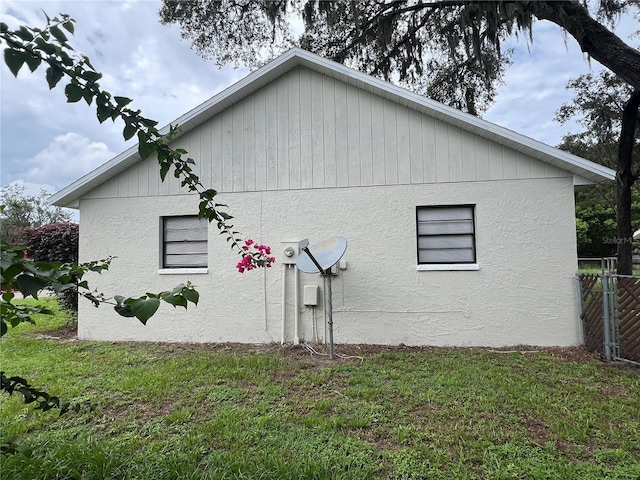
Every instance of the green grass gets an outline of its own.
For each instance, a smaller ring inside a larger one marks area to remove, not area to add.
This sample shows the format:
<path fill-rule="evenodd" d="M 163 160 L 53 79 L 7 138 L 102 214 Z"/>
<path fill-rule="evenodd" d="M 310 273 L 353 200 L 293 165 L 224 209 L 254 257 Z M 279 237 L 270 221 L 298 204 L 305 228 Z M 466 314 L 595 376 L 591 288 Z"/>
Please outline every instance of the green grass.
<path fill-rule="evenodd" d="M 334 362 L 310 354 L 303 348 L 258 347 L 230 345 L 209 346 L 80 342 L 55 339 L 64 317 L 34 327 L 26 325 L 13 329 L 0 343 L 2 368 L 8 375 L 21 374 L 37 386 L 65 398 L 88 399 L 99 405 L 93 413 L 58 416 L 55 412 L 36 412 L 17 397 L 0 396 L 1 417 L 5 436 L 19 436 L 30 452 L 1 458 L 1 479 L 365 479 L 386 478 L 409 479 L 637 479 L 640 475 L 640 369 L 606 364 L 580 351 L 551 349 L 529 354 L 496 352 L 485 349 L 423 349 L 338 346 L 337 352 L 358 353 L 363 358 L 341 358 Z"/>
<path fill-rule="evenodd" d="M 578 272 L 578 273 L 583 274 L 592 274 L 599 275 L 603 273 L 601 267 L 592 267 L 582 266 L 584 267 L 579 267 Z M 632 272 L 634 276 L 640 276 L 640 269 L 634 268 Z"/>

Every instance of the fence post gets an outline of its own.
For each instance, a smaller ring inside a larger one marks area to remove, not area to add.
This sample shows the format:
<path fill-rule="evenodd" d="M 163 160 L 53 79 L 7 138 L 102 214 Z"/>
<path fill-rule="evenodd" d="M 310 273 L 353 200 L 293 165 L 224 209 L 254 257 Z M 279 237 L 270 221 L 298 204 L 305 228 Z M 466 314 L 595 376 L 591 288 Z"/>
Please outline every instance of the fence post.
<path fill-rule="evenodd" d="M 610 361 L 612 358 L 611 352 L 610 323 L 609 292 L 610 288 L 609 281 L 610 276 L 606 272 L 602 276 L 603 309 L 603 326 L 604 330 L 603 334 L 604 340 L 604 352 L 606 360 Z"/>
<path fill-rule="evenodd" d="M 586 341 L 585 329 L 584 325 L 583 312 L 583 302 L 582 285 L 582 281 L 581 277 L 578 272 L 576 275 L 576 281 L 578 301 L 579 326 L 579 333 L 580 343 L 584 345 Z"/>

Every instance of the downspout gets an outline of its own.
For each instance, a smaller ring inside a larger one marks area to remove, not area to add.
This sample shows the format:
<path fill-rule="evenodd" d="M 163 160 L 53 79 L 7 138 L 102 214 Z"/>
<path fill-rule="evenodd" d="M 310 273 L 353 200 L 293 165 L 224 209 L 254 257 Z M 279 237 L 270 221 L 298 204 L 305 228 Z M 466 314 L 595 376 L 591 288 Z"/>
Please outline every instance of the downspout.
<path fill-rule="evenodd" d="M 263 287 L 264 309 L 264 331 L 268 333 L 268 318 L 267 297 L 267 286 L 266 273 L 266 269 L 263 269 Z"/>
<path fill-rule="evenodd" d="M 281 338 L 281 344 L 284 345 L 285 341 L 285 337 L 286 307 L 286 275 L 287 265 L 283 263 L 282 278 L 282 300 L 281 298 L 282 306 L 282 315 Z"/>
<path fill-rule="evenodd" d="M 299 271 L 296 265 L 294 265 L 294 310 L 295 308 L 294 317 L 294 344 L 296 345 L 300 344 L 299 331 L 300 310 L 299 305 Z"/>

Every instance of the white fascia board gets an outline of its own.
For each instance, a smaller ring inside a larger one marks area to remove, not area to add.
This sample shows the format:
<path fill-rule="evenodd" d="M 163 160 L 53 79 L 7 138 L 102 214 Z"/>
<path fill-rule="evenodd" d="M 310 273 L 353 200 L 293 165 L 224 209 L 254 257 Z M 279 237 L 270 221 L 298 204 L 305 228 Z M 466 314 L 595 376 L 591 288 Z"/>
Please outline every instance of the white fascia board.
<path fill-rule="evenodd" d="M 574 187 L 589 186 L 591 186 L 595 184 L 595 182 L 591 180 L 585 178 L 578 175 L 574 175 L 573 178 L 573 183 Z"/>

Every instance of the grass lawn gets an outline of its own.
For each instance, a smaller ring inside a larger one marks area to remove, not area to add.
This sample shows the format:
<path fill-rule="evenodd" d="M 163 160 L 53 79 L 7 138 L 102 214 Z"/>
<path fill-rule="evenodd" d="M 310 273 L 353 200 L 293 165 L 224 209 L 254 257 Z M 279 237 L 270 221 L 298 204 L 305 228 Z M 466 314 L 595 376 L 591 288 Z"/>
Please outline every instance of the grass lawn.
<path fill-rule="evenodd" d="M 332 362 L 301 347 L 217 345 L 118 344 L 75 341 L 61 319 L 13 328 L 0 342 L 0 360 L 7 375 L 23 375 L 34 385 L 65 398 L 88 399 L 99 405 L 93 413 L 59 415 L 55 412 L 36 412 L 17 397 L 0 396 L 3 436 L 19 435 L 31 452 L 1 458 L 1 479 L 376 479 L 638 479 L 640 475 L 640 368 L 602 363 L 595 357 L 576 349 L 547 349 L 525 353 L 470 349 L 340 346 L 336 350 L 352 356 Z"/>

